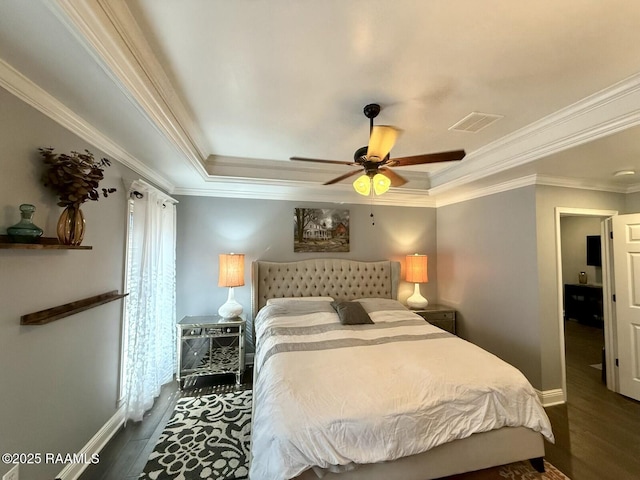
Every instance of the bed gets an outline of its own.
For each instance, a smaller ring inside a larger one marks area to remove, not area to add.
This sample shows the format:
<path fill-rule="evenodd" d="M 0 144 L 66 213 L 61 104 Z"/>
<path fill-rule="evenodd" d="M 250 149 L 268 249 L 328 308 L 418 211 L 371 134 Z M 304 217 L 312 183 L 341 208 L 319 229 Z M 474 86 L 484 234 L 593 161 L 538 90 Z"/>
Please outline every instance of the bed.
<path fill-rule="evenodd" d="M 340 259 L 319 259 L 294 262 L 254 262 L 252 266 L 252 327 L 256 343 L 250 476 L 251 480 L 311 480 L 319 478 L 341 480 L 427 480 L 527 459 L 541 470 L 545 437 L 553 442 L 550 423 L 532 387 L 519 371 L 487 352 L 432 325 L 397 302 L 401 264 L 392 261 L 362 262 Z M 349 309 L 358 303 L 356 325 L 349 316 L 340 319 L 333 304 L 346 301 Z"/>

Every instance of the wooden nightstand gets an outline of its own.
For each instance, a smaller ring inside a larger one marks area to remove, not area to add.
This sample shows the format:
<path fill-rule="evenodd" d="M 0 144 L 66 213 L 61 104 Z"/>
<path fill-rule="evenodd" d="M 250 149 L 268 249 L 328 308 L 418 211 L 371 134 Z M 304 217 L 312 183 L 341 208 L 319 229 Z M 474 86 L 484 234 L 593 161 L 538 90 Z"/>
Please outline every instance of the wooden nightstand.
<path fill-rule="evenodd" d="M 224 319 L 216 315 L 208 316 L 186 316 L 177 325 L 177 352 L 178 364 L 177 379 L 178 385 L 182 390 L 182 381 L 198 376 L 232 373 L 236 375 L 236 383 L 240 384 L 245 368 L 245 328 L 246 322 L 244 316 L 233 319 Z"/>
<path fill-rule="evenodd" d="M 420 310 L 411 310 L 421 316 L 429 323 L 453 334 L 456 334 L 456 313 L 455 309 L 443 305 L 433 304 L 434 305 L 429 305 L 425 308 Z"/>

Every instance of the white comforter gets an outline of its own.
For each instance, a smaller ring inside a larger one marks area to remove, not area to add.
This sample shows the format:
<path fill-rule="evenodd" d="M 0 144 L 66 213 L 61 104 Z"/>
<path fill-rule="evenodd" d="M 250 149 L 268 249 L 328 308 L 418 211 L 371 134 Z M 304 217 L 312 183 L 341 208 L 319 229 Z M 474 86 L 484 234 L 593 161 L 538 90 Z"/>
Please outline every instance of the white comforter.
<path fill-rule="evenodd" d="M 531 385 L 519 371 L 493 355 L 428 323 L 396 302 L 389 300 L 364 303 L 376 325 L 342 326 L 337 315 L 318 302 L 309 302 L 303 309 L 278 306 L 265 307 L 256 318 L 257 348 L 255 359 L 256 376 L 250 478 L 254 480 L 287 480 L 312 467 L 329 468 L 379 462 L 419 453 L 441 444 L 505 426 L 524 426 L 540 432 L 553 442 L 550 423 Z M 322 310 L 312 314 L 305 310 Z"/>

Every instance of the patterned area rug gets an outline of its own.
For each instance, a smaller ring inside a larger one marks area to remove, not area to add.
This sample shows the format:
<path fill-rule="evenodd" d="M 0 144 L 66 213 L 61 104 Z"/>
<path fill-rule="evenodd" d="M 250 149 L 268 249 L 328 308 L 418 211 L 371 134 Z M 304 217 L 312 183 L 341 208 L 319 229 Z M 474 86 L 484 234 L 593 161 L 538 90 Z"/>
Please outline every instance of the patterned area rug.
<path fill-rule="evenodd" d="M 506 465 L 468 473 L 450 476 L 439 480 L 536 480 L 570 480 L 569 478 L 552 465 L 545 460 L 545 473 L 540 473 L 535 470 L 528 461 L 517 462 Z"/>
<path fill-rule="evenodd" d="M 174 413 L 160 437 L 140 477 L 145 480 L 243 480 L 248 478 L 248 463 L 250 443 L 250 428 L 252 397 L 251 389 L 239 392 L 235 391 L 197 397 L 188 397 L 178 400 Z M 527 462 L 518 462 L 475 472 L 451 476 L 441 480 L 571 480 L 545 460 L 545 473 L 539 473 Z"/>
<path fill-rule="evenodd" d="M 160 437 L 140 477 L 146 480 L 201 480 L 205 479 L 236 480 L 248 478 L 248 467 L 252 397 L 251 389 L 246 391 L 179 399 L 172 417 Z"/>

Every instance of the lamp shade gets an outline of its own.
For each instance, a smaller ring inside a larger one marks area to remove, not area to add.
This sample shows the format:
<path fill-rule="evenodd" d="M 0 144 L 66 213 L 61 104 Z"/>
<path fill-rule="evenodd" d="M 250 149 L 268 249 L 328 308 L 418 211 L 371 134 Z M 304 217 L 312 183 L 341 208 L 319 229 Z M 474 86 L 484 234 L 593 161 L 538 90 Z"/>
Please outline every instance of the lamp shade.
<path fill-rule="evenodd" d="M 219 254 L 219 276 L 218 287 L 229 287 L 244 286 L 244 254 L 236 254 L 232 253 L 230 254 Z"/>
<path fill-rule="evenodd" d="M 359 177 L 353 182 L 353 186 L 356 192 L 364 196 L 368 196 L 370 194 L 371 186 L 371 180 L 365 173 Z"/>
<path fill-rule="evenodd" d="M 390 187 L 391 183 L 390 179 L 381 173 L 376 173 L 372 180 L 374 191 L 376 195 L 380 195 L 388 191 Z"/>
<path fill-rule="evenodd" d="M 384 125 L 379 125 L 372 128 L 367 151 L 367 158 L 370 159 L 374 157 L 383 160 L 389 153 L 396 141 L 398 134 L 398 130 L 393 127 Z"/>
<path fill-rule="evenodd" d="M 427 255 L 414 254 L 416 255 L 406 255 L 406 281 L 412 283 L 428 283 L 428 273 L 427 271 L 428 259 Z"/>

